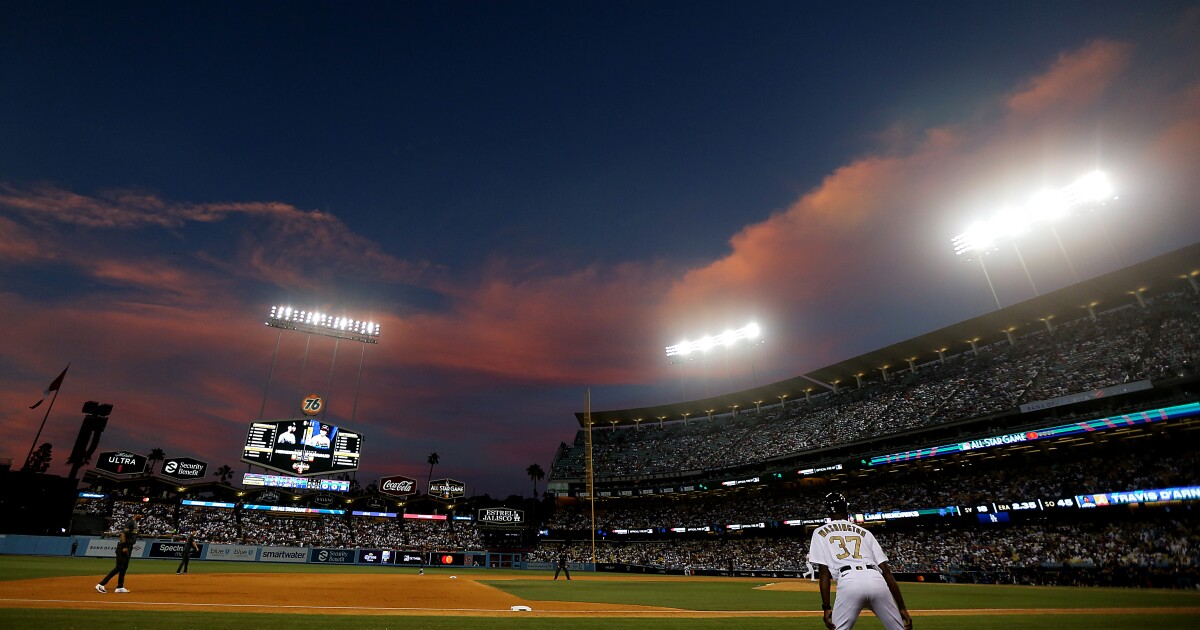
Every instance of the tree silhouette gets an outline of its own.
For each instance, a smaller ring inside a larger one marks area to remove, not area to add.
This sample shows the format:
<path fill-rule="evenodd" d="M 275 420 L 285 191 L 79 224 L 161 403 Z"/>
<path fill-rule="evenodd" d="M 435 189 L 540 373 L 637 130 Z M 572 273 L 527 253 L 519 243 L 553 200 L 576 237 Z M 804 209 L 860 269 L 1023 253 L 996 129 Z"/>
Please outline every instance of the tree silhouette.
<path fill-rule="evenodd" d="M 433 452 L 427 457 L 427 462 L 430 466 L 430 471 L 427 480 L 427 493 L 429 490 L 429 486 L 431 482 L 433 469 L 435 465 L 439 463 L 439 456 L 437 452 Z"/>
<path fill-rule="evenodd" d="M 52 447 L 50 443 L 44 443 L 31 454 L 27 463 L 26 470 L 37 473 L 45 473 L 49 468 L 52 457 Z"/>
<path fill-rule="evenodd" d="M 162 448 L 153 448 L 147 458 L 150 465 L 150 472 L 154 473 L 154 466 L 155 462 L 163 462 L 165 459 L 165 454 Z"/>
<path fill-rule="evenodd" d="M 234 475 L 234 470 L 228 465 L 222 465 L 214 471 L 214 475 L 219 477 L 221 483 L 228 483 L 229 479 Z"/>
<path fill-rule="evenodd" d="M 526 473 L 533 482 L 533 497 L 536 502 L 538 496 L 537 491 L 537 482 L 546 478 L 545 472 L 539 464 L 535 463 L 529 466 L 526 470 Z"/>

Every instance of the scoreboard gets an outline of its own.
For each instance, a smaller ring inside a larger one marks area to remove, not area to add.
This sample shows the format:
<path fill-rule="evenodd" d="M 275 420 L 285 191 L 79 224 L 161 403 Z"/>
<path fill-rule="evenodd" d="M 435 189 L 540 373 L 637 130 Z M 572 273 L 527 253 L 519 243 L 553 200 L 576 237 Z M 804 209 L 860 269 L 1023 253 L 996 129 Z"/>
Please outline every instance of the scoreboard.
<path fill-rule="evenodd" d="M 241 461 L 273 470 L 295 475 L 319 475 L 347 471 L 354 471 L 358 469 L 363 436 L 359 433 L 346 428 L 310 418 L 289 419 L 291 420 L 259 421 L 250 424 L 245 442 Z"/>

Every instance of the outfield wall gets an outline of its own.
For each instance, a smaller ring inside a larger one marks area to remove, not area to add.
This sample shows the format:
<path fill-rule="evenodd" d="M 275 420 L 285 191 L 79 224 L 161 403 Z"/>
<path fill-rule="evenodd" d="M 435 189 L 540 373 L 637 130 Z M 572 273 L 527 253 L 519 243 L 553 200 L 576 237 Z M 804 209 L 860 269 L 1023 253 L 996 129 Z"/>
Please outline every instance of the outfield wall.
<path fill-rule="evenodd" d="M 356 548 L 336 548 L 205 543 L 197 541 L 201 549 L 192 556 L 193 560 L 213 560 L 217 561 L 429 567 L 490 568 L 527 568 L 525 563 L 513 558 L 521 554 L 488 552 L 483 550 L 422 552 L 415 550 L 403 550 Z M 94 536 L 57 537 L 24 535 L 0 535 L 0 554 L 53 556 L 114 557 L 118 539 Z M 167 539 L 142 539 L 135 543 L 132 558 L 179 560 L 185 547 L 182 541 Z M 593 570 L 592 565 L 571 565 L 575 570 Z"/>

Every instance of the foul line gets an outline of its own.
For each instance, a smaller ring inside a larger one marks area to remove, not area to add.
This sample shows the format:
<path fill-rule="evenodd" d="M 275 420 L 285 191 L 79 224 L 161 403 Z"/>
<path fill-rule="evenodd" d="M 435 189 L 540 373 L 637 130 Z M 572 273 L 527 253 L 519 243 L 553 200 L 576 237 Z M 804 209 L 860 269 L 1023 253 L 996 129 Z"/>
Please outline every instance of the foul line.
<path fill-rule="evenodd" d="M 615 609 L 591 610 L 535 609 L 531 611 L 516 611 L 505 609 L 351 606 L 213 603 L 174 602 L 133 600 L 113 598 L 109 601 L 62 599 L 0 598 L 0 602 L 24 604 L 101 604 L 107 606 L 162 606 L 208 608 L 269 609 L 319 611 L 381 612 L 464 613 L 498 614 L 509 613 L 568 615 L 597 614 L 655 616 L 821 616 L 822 611 L 798 610 L 687 610 L 681 609 L 637 610 Z M 1031 609 L 1009 608 L 932 609 L 911 610 L 908 612 L 921 616 L 962 616 L 996 614 L 1006 615 L 1093 614 L 1199 614 L 1200 607 L 1151 607 L 1134 609 L 1126 608 L 1105 609 L 1099 608 L 1035 608 Z"/>

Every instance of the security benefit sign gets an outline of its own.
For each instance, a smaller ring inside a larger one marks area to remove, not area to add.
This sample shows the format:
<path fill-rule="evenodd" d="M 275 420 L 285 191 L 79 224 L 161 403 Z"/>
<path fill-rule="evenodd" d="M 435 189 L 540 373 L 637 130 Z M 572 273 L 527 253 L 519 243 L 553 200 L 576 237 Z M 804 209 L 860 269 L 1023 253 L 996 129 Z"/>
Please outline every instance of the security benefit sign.
<path fill-rule="evenodd" d="M 429 494 L 435 497 L 439 497 L 445 499 L 450 499 L 465 496 L 465 483 L 463 482 L 447 478 L 430 482 Z"/>
<path fill-rule="evenodd" d="M 205 479 L 208 463 L 190 458 L 172 458 L 164 461 L 161 471 L 162 475 L 168 477 L 181 480 L 188 480 Z"/>
<path fill-rule="evenodd" d="M 400 497 L 416 494 L 417 491 L 416 480 L 402 475 L 395 475 L 381 478 L 378 485 L 378 491 L 383 494 Z"/>
<path fill-rule="evenodd" d="M 492 525 L 506 525 L 517 526 L 525 524 L 524 514 L 523 510 L 501 507 L 495 508 L 482 508 L 478 510 L 477 522 L 481 525 L 491 524 Z"/>
<path fill-rule="evenodd" d="M 119 452 L 104 452 L 99 455 L 96 465 L 96 469 L 114 474 L 130 475 L 145 473 L 148 458 L 144 456 L 125 451 Z"/>

